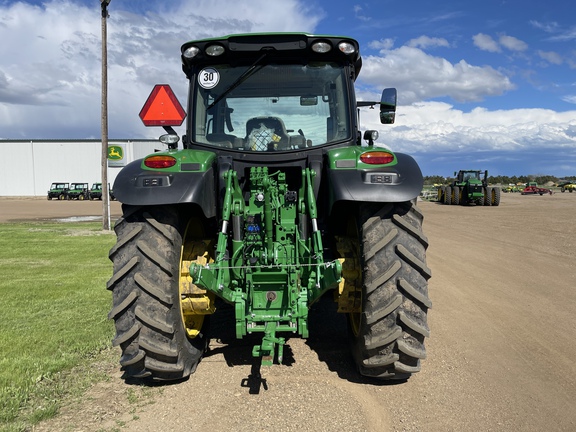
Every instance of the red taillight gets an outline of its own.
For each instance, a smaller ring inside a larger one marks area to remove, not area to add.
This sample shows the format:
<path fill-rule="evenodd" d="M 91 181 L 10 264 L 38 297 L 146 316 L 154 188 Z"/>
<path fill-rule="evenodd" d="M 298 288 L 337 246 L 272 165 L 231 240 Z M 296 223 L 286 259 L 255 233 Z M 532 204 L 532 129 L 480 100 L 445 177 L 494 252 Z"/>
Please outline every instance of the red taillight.
<path fill-rule="evenodd" d="M 394 161 L 394 155 L 391 153 L 383 151 L 372 151 L 364 153 L 360 156 L 360 161 L 367 164 L 388 164 Z"/>
<path fill-rule="evenodd" d="M 165 168 L 169 168 L 175 165 L 177 161 L 174 157 L 170 156 L 162 155 L 155 155 L 157 156 L 152 156 L 148 158 L 144 161 L 144 165 L 149 168 L 160 169 Z"/>

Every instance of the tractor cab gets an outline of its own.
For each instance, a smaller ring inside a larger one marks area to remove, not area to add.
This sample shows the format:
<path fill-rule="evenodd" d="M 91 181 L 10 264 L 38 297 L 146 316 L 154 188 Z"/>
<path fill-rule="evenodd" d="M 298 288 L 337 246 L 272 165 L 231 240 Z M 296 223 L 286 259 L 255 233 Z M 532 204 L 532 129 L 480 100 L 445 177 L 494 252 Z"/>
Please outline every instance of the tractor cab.
<path fill-rule="evenodd" d="M 362 63 L 357 43 L 354 39 L 300 34 L 270 35 L 266 38 L 243 35 L 189 42 L 182 46 L 183 69 L 190 82 L 188 132 L 184 144 L 184 148 L 224 149 L 231 152 L 295 152 L 317 147 L 355 143 L 360 144 L 361 140 L 357 132 L 356 103 L 352 84 L 361 69 Z M 396 89 L 386 89 L 380 102 L 368 102 L 372 105 L 380 104 L 382 123 L 393 123 L 396 103 Z"/>
<path fill-rule="evenodd" d="M 487 179 L 487 171 L 483 172 L 479 170 L 462 170 L 457 173 L 455 171 L 454 175 L 455 175 L 458 183 L 477 183 L 479 184 L 486 183 Z"/>

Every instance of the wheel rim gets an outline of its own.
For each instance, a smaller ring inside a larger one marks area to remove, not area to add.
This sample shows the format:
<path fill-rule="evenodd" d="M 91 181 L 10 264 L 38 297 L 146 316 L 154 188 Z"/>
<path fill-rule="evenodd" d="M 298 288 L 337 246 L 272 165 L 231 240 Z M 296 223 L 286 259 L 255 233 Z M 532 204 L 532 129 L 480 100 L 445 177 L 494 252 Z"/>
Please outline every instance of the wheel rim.
<path fill-rule="evenodd" d="M 347 313 L 348 320 L 352 333 L 356 337 L 360 334 L 360 330 L 362 318 L 362 275 L 360 261 L 360 248 L 359 235 L 356 220 L 349 220 L 346 236 L 338 241 L 338 248 L 340 255 L 344 257 L 342 264 L 342 271 L 343 281 L 340 286 L 341 298 L 344 297 L 344 301 L 339 301 L 339 312 L 344 307 L 351 311 Z M 344 295 L 343 291 L 354 293 L 352 298 L 348 295 Z"/>
<path fill-rule="evenodd" d="M 188 338 L 194 338 L 200 335 L 207 314 L 211 314 L 215 311 L 214 302 L 214 296 L 201 289 L 194 284 L 189 272 L 189 268 L 192 263 L 204 265 L 212 261 L 208 253 L 208 249 L 209 241 L 203 240 L 198 240 L 197 231 L 199 224 L 197 220 L 191 220 L 186 229 L 182 244 L 180 259 L 179 296 L 182 323 Z"/>
<path fill-rule="evenodd" d="M 351 329 L 354 336 L 357 337 L 360 333 L 361 318 L 362 314 L 360 313 L 350 313 L 349 316 L 349 320 Z"/>
<path fill-rule="evenodd" d="M 349 318 L 350 327 L 353 334 L 356 338 L 360 334 L 360 330 L 362 317 L 362 312 L 352 312 L 348 314 Z M 359 297 L 358 299 L 361 306 L 363 301 L 362 296 L 362 290 L 360 290 L 359 293 Z M 358 268 L 360 267 L 355 267 Z"/>

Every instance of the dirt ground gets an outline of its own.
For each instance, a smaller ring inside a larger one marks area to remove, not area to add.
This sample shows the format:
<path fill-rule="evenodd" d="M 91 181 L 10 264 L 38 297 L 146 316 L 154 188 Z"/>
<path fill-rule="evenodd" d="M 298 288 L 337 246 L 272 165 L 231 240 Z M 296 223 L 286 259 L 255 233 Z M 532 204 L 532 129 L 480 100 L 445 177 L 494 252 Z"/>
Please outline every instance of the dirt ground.
<path fill-rule="evenodd" d="M 421 371 L 404 384 L 384 385 L 365 380 L 356 375 L 347 347 L 343 317 L 336 315 L 326 302 L 317 305 L 311 315 L 311 336 L 308 340 L 290 339 L 285 350 L 285 364 L 262 369 L 260 381 L 251 376 L 250 341 L 212 341 L 211 350 L 188 381 L 160 387 L 131 386 L 121 381 L 116 359 L 103 366 L 111 378 L 93 386 L 82 400 L 70 402 L 59 416 L 36 427 L 35 431 L 155 431 L 159 430 L 266 431 L 571 431 L 576 430 L 576 254 L 576 194 L 560 193 L 549 196 L 524 196 L 504 193 L 500 207 L 464 207 L 425 202 L 420 204 L 425 216 L 424 228 L 430 242 L 426 260 L 433 273 L 429 288 L 434 305 L 429 314 L 431 337 L 427 342 L 428 356 Z M 97 203 L 60 202 L 0 199 L 0 220 L 53 217 L 99 214 Z"/>
<path fill-rule="evenodd" d="M 99 200 L 90 201 L 90 200 L 81 201 L 75 200 L 70 201 L 48 200 L 44 197 L 0 197 L 0 223 L 5 222 L 12 222 L 26 220 L 43 220 L 73 218 L 92 218 L 101 217 L 104 213 L 103 202 Z M 117 201 L 110 201 L 110 209 L 111 223 L 121 215 L 121 204 Z"/>

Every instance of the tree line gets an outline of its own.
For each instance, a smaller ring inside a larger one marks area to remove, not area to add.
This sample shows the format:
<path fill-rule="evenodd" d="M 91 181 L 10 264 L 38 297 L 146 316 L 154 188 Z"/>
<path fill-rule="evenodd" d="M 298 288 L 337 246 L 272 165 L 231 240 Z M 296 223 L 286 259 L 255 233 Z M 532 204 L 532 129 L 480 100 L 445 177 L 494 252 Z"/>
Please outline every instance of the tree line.
<path fill-rule="evenodd" d="M 569 176 L 562 178 L 550 175 L 525 175 L 520 176 L 488 176 L 487 180 L 489 184 L 498 184 L 505 185 L 522 183 L 520 184 L 525 184 L 529 182 L 535 182 L 540 185 L 546 184 L 549 182 L 556 184 L 562 183 L 564 181 L 576 181 L 576 176 Z M 449 184 L 456 179 L 453 177 L 445 177 L 437 175 L 431 176 L 424 176 L 424 185 L 445 184 Z"/>

